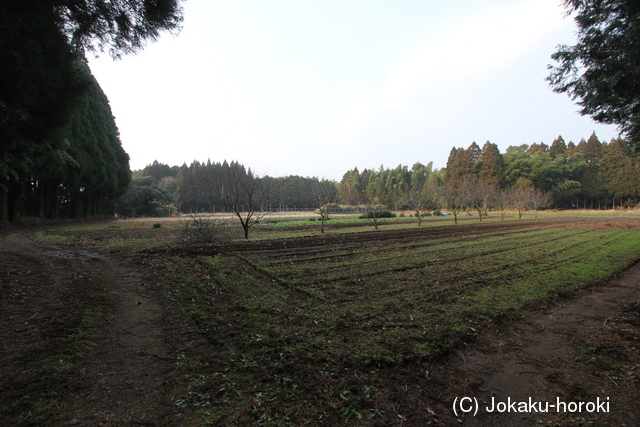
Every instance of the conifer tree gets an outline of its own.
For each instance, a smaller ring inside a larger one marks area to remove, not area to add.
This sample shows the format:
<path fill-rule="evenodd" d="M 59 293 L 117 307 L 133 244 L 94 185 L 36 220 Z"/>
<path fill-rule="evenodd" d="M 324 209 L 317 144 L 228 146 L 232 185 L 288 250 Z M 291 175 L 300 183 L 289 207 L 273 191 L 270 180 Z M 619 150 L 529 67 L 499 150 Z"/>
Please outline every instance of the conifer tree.
<path fill-rule="evenodd" d="M 551 146 L 549 151 L 550 151 L 551 156 L 555 157 L 558 156 L 564 156 L 567 149 L 567 146 L 562 136 L 558 136 L 553 142 Z"/>
<path fill-rule="evenodd" d="M 452 149 L 446 169 L 445 179 L 445 183 L 457 183 L 471 179 L 476 175 L 474 170 L 473 161 L 473 156 L 472 151 L 459 148 L 454 150 Z"/>
<path fill-rule="evenodd" d="M 552 57 L 558 64 L 550 67 L 549 83 L 555 92 L 566 93 L 581 106 L 581 114 L 590 116 L 597 122 L 618 125 L 621 131 L 636 145 L 640 140 L 640 69 L 637 64 L 640 53 L 640 6 L 636 0 L 565 0 L 564 3 L 570 14 L 574 14 L 578 29 L 577 42 L 574 46 L 560 45 Z"/>
<path fill-rule="evenodd" d="M 35 171 L 37 158 L 55 157 L 66 150 L 63 134 L 74 113 L 74 107 L 83 100 L 83 92 L 93 87 L 92 81 L 85 76 L 84 51 L 108 51 L 114 57 L 140 50 L 146 42 L 156 40 L 162 30 L 177 31 L 182 20 L 182 11 L 178 0 L 145 1 L 49 0 L 36 1 L 6 0 L 0 3 L 0 114 L 0 139 L 4 142 L 0 146 L 0 222 L 6 222 L 17 215 L 20 200 L 27 196 L 23 189 Z M 119 188 L 114 179 L 126 180 L 126 173 L 102 166 L 99 155 L 92 166 L 86 160 L 77 162 L 89 172 L 87 179 L 92 185 L 92 192 L 72 195 L 75 201 L 85 198 L 83 209 L 85 213 L 101 211 L 105 194 Z M 103 154 L 106 162 L 116 159 L 120 165 L 124 158 L 117 148 L 110 150 L 106 145 L 92 154 Z M 93 151 L 89 142 L 85 149 Z"/>
<path fill-rule="evenodd" d="M 503 159 L 496 144 L 487 141 L 483 146 L 481 156 L 480 155 L 481 165 L 479 175 L 480 184 L 490 187 L 499 187 L 502 181 L 504 165 L 503 164 Z"/>
<path fill-rule="evenodd" d="M 625 151 L 624 144 L 621 140 L 615 140 L 604 147 L 602 158 L 602 166 L 600 167 L 599 174 L 609 197 L 614 207 L 616 205 L 621 206 L 626 198 L 637 198 L 638 179 L 633 166 L 633 159 L 630 158 Z"/>
<path fill-rule="evenodd" d="M 482 151 L 476 142 L 474 141 L 467 149 L 471 158 L 472 162 L 480 159 L 482 154 Z"/>

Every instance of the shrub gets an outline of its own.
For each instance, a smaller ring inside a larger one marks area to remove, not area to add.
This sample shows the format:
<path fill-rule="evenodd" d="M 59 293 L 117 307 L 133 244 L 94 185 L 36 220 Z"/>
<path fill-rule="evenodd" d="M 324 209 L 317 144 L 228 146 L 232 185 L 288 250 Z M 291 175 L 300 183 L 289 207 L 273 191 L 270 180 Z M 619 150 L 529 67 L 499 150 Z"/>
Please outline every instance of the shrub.
<path fill-rule="evenodd" d="M 219 240 L 223 237 L 222 228 L 216 221 L 209 218 L 191 216 L 190 218 L 183 226 L 180 233 L 176 239 L 177 242 L 184 245 L 207 244 Z"/>
<path fill-rule="evenodd" d="M 162 227 L 163 226 L 159 223 L 154 223 L 152 227 L 153 229 L 157 229 Z"/>
<path fill-rule="evenodd" d="M 361 219 L 365 219 L 365 218 L 369 219 L 376 218 L 392 218 L 396 217 L 396 214 L 390 211 L 386 210 L 382 210 L 378 211 L 369 211 L 365 214 L 360 216 Z"/>
<path fill-rule="evenodd" d="M 316 221 L 316 218 L 312 218 L 314 217 L 310 218 L 309 217 L 309 221 Z"/>
<path fill-rule="evenodd" d="M 438 209 L 434 210 L 432 214 L 434 215 L 432 216 L 442 216 L 442 212 Z"/>
<path fill-rule="evenodd" d="M 399 217 L 404 218 L 405 216 L 405 214 L 404 213 L 400 213 Z"/>

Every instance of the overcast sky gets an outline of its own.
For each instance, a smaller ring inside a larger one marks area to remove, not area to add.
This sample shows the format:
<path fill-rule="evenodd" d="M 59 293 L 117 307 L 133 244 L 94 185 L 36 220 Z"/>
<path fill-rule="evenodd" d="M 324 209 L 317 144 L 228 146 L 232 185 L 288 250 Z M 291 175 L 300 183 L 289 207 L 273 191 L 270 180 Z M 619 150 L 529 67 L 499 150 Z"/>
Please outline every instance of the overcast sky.
<path fill-rule="evenodd" d="M 573 44 L 575 28 L 572 18 L 565 18 L 561 0 L 343 0 L 186 0 L 183 31 L 176 37 L 167 34 L 138 54 L 114 62 L 108 55 L 90 59 L 91 69 L 107 95 L 133 169 L 140 169 L 156 160 L 172 165 L 202 161 L 236 160 L 257 171 L 275 176 L 289 175 L 316 176 L 339 180 L 347 170 L 432 162 L 436 168 L 443 168 L 452 147 L 466 147 L 474 141 L 481 146 L 488 140 L 498 145 L 502 153 L 508 146 L 552 141 L 559 135 L 576 143 L 594 132 L 605 142 L 618 135 L 615 127 L 599 125 L 577 113 L 578 108 L 566 95 L 552 93 L 544 79 L 557 44 Z"/>

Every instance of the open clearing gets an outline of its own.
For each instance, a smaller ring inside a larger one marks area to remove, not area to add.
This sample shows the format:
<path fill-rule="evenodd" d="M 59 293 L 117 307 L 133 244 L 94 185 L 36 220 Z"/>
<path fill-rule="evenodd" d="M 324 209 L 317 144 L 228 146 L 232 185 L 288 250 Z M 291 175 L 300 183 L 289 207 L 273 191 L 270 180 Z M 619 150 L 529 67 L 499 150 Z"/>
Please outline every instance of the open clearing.
<path fill-rule="evenodd" d="M 468 220 L 457 226 L 438 220 L 419 228 L 414 221 L 385 221 L 379 232 L 364 224 L 333 224 L 323 236 L 316 225 L 262 224 L 252 229 L 252 240 L 182 245 L 172 244 L 180 228 L 151 228 L 148 222 L 97 223 L 4 235 L 0 257 L 0 362 L 0 417 L 13 425 L 339 425 L 637 425 L 639 420 L 640 339 L 640 271 L 633 269 L 617 283 L 607 283 L 640 260 L 640 221 L 634 216 L 591 216 L 498 221 Z M 456 397 L 473 396 L 486 403 L 495 398 L 588 401 L 610 397 L 610 413 L 480 414 L 475 417 L 454 415 L 452 405 Z"/>

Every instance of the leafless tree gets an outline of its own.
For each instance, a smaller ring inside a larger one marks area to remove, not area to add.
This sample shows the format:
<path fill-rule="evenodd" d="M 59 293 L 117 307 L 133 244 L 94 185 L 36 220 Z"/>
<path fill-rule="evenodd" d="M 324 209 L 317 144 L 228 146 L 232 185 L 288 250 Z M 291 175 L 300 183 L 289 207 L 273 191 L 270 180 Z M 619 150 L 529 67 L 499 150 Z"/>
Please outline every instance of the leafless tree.
<path fill-rule="evenodd" d="M 222 224 L 208 217 L 199 217 L 195 215 L 191 215 L 187 221 L 183 223 L 181 230 L 175 241 L 183 247 L 187 247 L 213 243 L 213 242 L 231 238 L 227 228 Z"/>
<path fill-rule="evenodd" d="M 415 213 L 415 217 L 418 218 L 418 226 L 421 226 L 422 219 L 427 216 L 429 212 L 437 208 L 436 199 L 436 195 L 437 193 L 435 188 L 426 183 L 421 186 L 417 185 L 412 187 L 407 187 L 403 192 L 403 196 L 404 204 L 410 208 Z"/>
<path fill-rule="evenodd" d="M 276 182 L 267 176 L 257 176 L 249 169 L 247 172 L 244 167 L 237 163 L 232 163 L 229 168 L 222 175 L 214 187 L 216 192 L 216 198 L 231 212 L 238 217 L 243 228 L 244 232 L 244 237 L 248 240 L 249 233 L 249 229 L 263 218 L 266 213 L 263 209 L 268 202 L 275 190 Z"/>
<path fill-rule="evenodd" d="M 324 233 L 325 223 L 330 217 L 330 215 L 337 205 L 336 205 L 338 194 L 336 186 L 333 182 L 325 180 L 319 180 L 312 185 L 312 193 L 316 208 L 315 212 L 319 214 L 321 222 L 321 233 Z"/>
<path fill-rule="evenodd" d="M 531 194 L 534 190 L 532 186 L 528 185 L 516 185 L 510 188 L 509 191 L 510 206 L 517 210 L 519 220 L 530 208 L 530 200 Z"/>
<path fill-rule="evenodd" d="M 449 182 L 442 186 L 439 193 L 439 198 L 441 206 L 451 212 L 454 217 L 454 223 L 457 224 L 457 216 L 469 206 L 469 198 L 471 184 L 470 184 L 469 180 L 463 180 L 458 182 Z"/>
<path fill-rule="evenodd" d="M 497 196 L 498 189 L 491 185 L 481 182 L 477 178 L 466 182 L 468 189 L 468 206 L 478 212 L 479 220 L 482 221 L 482 216 L 486 216 L 487 212 L 493 205 Z"/>
<path fill-rule="evenodd" d="M 372 222 L 375 230 L 378 230 L 378 220 L 388 211 L 386 207 L 380 203 L 378 197 L 374 196 L 373 188 L 368 187 L 362 191 L 355 206 L 362 216 Z"/>
<path fill-rule="evenodd" d="M 536 189 L 529 194 L 529 204 L 530 208 L 534 211 L 534 217 L 537 218 L 537 211 L 540 209 L 545 208 L 551 205 L 552 201 L 552 196 L 548 193 L 541 190 Z"/>
<path fill-rule="evenodd" d="M 509 190 L 503 189 L 496 189 L 495 196 L 493 200 L 493 207 L 499 210 L 501 215 L 501 219 L 504 220 L 506 212 L 510 205 L 510 194 Z"/>

